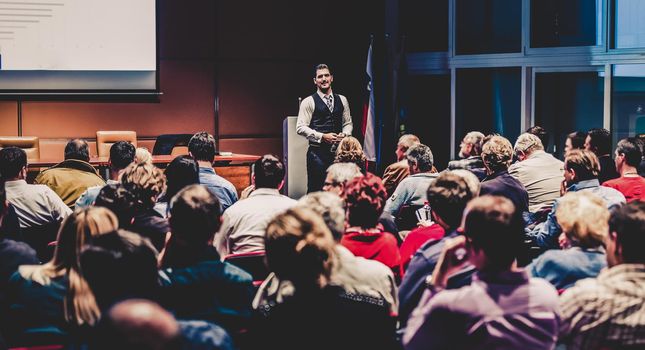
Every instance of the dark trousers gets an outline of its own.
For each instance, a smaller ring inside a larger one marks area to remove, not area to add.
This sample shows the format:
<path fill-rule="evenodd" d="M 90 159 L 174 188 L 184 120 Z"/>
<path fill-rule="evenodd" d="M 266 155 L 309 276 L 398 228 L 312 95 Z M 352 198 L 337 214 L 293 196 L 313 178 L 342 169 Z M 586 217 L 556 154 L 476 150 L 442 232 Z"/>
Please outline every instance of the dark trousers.
<path fill-rule="evenodd" d="M 334 153 L 331 152 L 330 147 L 318 146 L 309 146 L 307 153 L 307 172 L 308 186 L 307 193 L 309 193 L 322 190 L 326 176 L 326 170 L 333 162 L 335 157 Z"/>

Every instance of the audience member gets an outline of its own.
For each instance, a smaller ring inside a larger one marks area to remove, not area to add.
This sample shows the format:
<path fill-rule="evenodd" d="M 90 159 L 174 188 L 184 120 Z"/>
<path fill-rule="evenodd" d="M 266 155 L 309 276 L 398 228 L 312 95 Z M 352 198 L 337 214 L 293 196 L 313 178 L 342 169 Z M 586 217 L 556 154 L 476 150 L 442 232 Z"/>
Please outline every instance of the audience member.
<path fill-rule="evenodd" d="M 169 203 L 176 193 L 188 185 L 199 184 L 199 166 L 193 157 L 186 155 L 179 155 L 172 160 L 165 169 L 164 174 L 166 178 L 167 184 L 166 190 L 158 200 L 157 204 L 155 207 L 164 217 L 168 217 Z"/>
<path fill-rule="evenodd" d="M 519 211 L 524 212 L 528 210 L 528 192 L 520 181 L 510 175 L 508 169 L 513 157 L 513 149 L 509 141 L 505 138 L 501 136 L 493 136 L 482 146 L 482 158 L 488 174 L 486 178 L 482 181 L 480 195 L 498 195 L 510 199 Z"/>
<path fill-rule="evenodd" d="M 121 181 L 135 196 L 137 203 L 134 207 L 134 214 L 133 219 L 129 225 L 122 224 L 121 227 L 139 234 L 149 239 L 155 248 L 159 250 L 163 247 L 167 233 L 170 231 L 168 221 L 155 207 L 158 198 L 166 190 L 166 179 L 162 171 L 150 163 L 135 163 L 130 165 L 124 170 Z"/>
<path fill-rule="evenodd" d="M 409 169 L 409 165 L 407 161 L 406 154 L 407 150 L 414 145 L 420 143 L 419 139 L 416 135 L 406 134 L 400 137 L 398 141 L 396 151 L 395 151 L 397 162 L 390 165 L 386 168 L 383 174 L 383 182 L 389 197 L 393 194 L 395 189 L 402 180 L 410 175 Z"/>
<path fill-rule="evenodd" d="M 380 178 L 368 172 L 365 176 L 355 178 L 349 181 L 343 193 L 346 209 L 346 227 L 345 232 L 341 240 L 341 244 L 351 251 L 354 255 L 363 257 L 381 262 L 393 270 L 396 277 L 400 278 L 402 272 L 401 267 L 401 259 L 396 238 L 390 232 L 385 232 L 378 222 L 383 210 L 387 194 Z"/>
<path fill-rule="evenodd" d="M 616 170 L 615 164 L 611 156 L 612 149 L 611 134 L 608 130 L 599 128 L 590 129 L 587 135 L 584 146 L 586 150 L 591 151 L 597 156 L 600 168 L 598 176 L 598 179 L 601 184 L 609 180 L 621 177 Z"/>
<path fill-rule="evenodd" d="M 568 349 L 640 349 L 645 347 L 645 248 L 645 202 L 635 201 L 614 210 L 611 214 L 609 222 L 609 235 L 606 241 L 608 269 L 603 270 L 596 279 L 584 279 L 563 293 L 560 300 L 560 306 L 563 324 L 561 328 L 560 341 L 566 344 Z"/>
<path fill-rule="evenodd" d="M 529 202 L 528 210 L 533 213 L 538 212 L 541 208 L 552 206 L 554 200 L 560 197 L 560 189 L 563 173 L 563 162 L 557 159 L 550 154 L 545 152 L 540 139 L 534 135 L 529 133 L 525 133 L 519 136 L 514 146 L 514 151 L 518 161 L 508 168 L 508 173 L 522 184 L 527 191 Z"/>
<path fill-rule="evenodd" d="M 293 208 L 279 215 L 268 225 L 266 240 L 267 266 L 281 280 L 291 281 L 295 292 L 258 319 L 253 338 L 259 340 L 263 348 L 278 349 L 357 349 L 361 348 L 374 349 L 391 349 L 397 347 L 394 338 L 394 325 L 387 306 L 382 304 L 380 300 L 367 297 L 357 298 L 353 295 L 345 293 L 344 288 L 330 284 L 335 262 L 335 244 L 330 232 L 319 215 L 305 208 Z"/>
<path fill-rule="evenodd" d="M 571 150 L 578 149 L 585 149 L 585 142 L 587 135 L 586 133 L 579 131 L 575 131 L 567 135 L 565 142 L 564 151 L 565 158 Z"/>
<path fill-rule="evenodd" d="M 438 240 L 444 237 L 445 233 L 454 231 L 460 223 L 463 211 L 468 201 L 474 197 L 474 196 L 464 178 L 449 171 L 441 173 L 433 183 L 429 186 L 427 195 L 429 204 L 431 209 L 433 224 L 425 227 L 420 227 L 411 231 L 405 238 L 400 248 L 400 252 L 403 266 L 405 270 L 416 251 L 427 242 L 433 240 Z"/>
<path fill-rule="evenodd" d="M 103 208 L 89 208 L 76 211 L 65 219 L 59 231 L 55 251 L 52 260 L 43 265 L 22 265 L 9 281 L 7 298 L 10 305 L 6 336 L 10 337 L 12 344 L 48 344 L 65 343 L 67 334 L 82 326 L 92 326 L 98 321 L 100 314 L 94 295 L 85 278 L 80 260 L 81 249 L 91 238 L 117 229 L 118 225 L 117 219 L 110 211 Z"/>
<path fill-rule="evenodd" d="M 321 216 L 335 241 L 333 263 L 329 283 L 331 285 L 340 287 L 347 295 L 357 300 L 372 300 L 381 303 L 390 309 L 391 314 L 396 314 L 398 309 L 396 285 L 392 271 L 380 262 L 355 256 L 346 248 L 339 243 L 344 232 L 345 220 L 345 213 L 342 199 L 333 193 L 325 192 L 313 192 L 301 198 L 297 204 L 301 207 L 310 209 Z M 253 302 L 253 308 L 265 314 L 269 313 L 271 308 L 294 294 L 293 284 L 289 281 L 280 279 L 272 272 L 260 287 Z"/>
<path fill-rule="evenodd" d="M 266 227 L 275 215 L 295 205 L 296 201 L 286 196 L 281 195 L 279 191 L 284 183 L 285 170 L 282 162 L 276 157 L 272 155 L 265 155 L 253 163 L 252 182 L 255 188 L 248 198 L 234 203 L 222 216 L 222 225 L 218 233 L 215 237 L 215 245 L 220 255 L 224 257 L 230 254 L 257 252 L 264 251 L 264 239 Z"/>
<path fill-rule="evenodd" d="M 137 147 L 135 153 L 135 155 L 134 162 L 138 164 L 146 164 L 144 163 L 152 164 L 152 156 L 148 149 L 146 148 L 141 147 Z"/>
<path fill-rule="evenodd" d="M 64 161 L 41 172 L 36 178 L 34 183 L 46 185 L 59 195 L 66 205 L 73 208 L 77 199 L 90 187 L 97 186 L 104 186 L 105 182 L 94 167 L 89 162 L 89 147 L 86 141 L 81 139 L 73 139 L 67 143 L 64 152 Z"/>
<path fill-rule="evenodd" d="M 558 289 L 566 289 L 580 279 L 597 276 L 601 269 L 606 268 L 606 257 L 603 245 L 607 235 L 609 212 L 604 201 L 599 197 L 587 191 L 568 192 L 560 199 L 556 214 L 557 222 L 561 227 L 564 234 L 564 241 L 560 244 L 565 250 L 548 250 L 537 258 L 526 268 L 532 276 L 544 278 Z"/>
<path fill-rule="evenodd" d="M 481 155 L 484 136 L 481 132 L 475 131 L 471 131 L 465 135 L 460 145 L 459 157 L 463 159 L 450 161 L 448 164 L 448 170 L 464 169 L 472 172 L 477 176 L 480 181 L 484 179 L 486 175 L 486 170 Z"/>
<path fill-rule="evenodd" d="M 564 176 L 563 187 L 566 192 L 588 191 L 598 196 L 604 200 L 608 209 L 610 209 L 625 202 L 625 197 L 618 191 L 611 188 L 600 186 L 598 179 L 599 169 L 598 159 L 593 152 L 586 150 L 572 150 L 565 159 L 564 166 Z M 546 221 L 537 225 L 532 229 L 527 231 L 527 235 L 534 245 L 543 249 L 558 249 L 558 238 L 562 232 L 562 230 L 555 215 L 559 201 L 557 198 L 554 202 L 552 210 L 547 217 Z"/>
<path fill-rule="evenodd" d="M 102 313 L 107 311 L 113 305 L 121 301 L 133 298 L 140 298 L 154 300 L 158 297 L 159 286 L 157 264 L 157 253 L 148 239 L 129 231 L 119 229 L 96 237 L 83 249 L 80 259 L 84 275 L 94 294 L 96 302 Z"/>
<path fill-rule="evenodd" d="M 434 181 L 438 175 L 437 173 L 432 173 L 433 161 L 433 154 L 428 146 L 421 144 L 415 144 L 408 149 L 406 156 L 409 166 L 410 175 L 401 181 L 394 192 L 386 202 L 384 210 L 396 218 L 403 206 L 422 206 L 427 200 L 427 187 Z"/>
<path fill-rule="evenodd" d="M 252 277 L 246 272 L 228 263 L 222 261 L 213 244 L 214 235 L 220 227 L 221 207 L 217 196 L 202 185 L 190 185 L 181 190 L 172 200 L 170 220 L 171 235 L 160 257 L 162 288 L 162 305 L 174 313 L 177 318 L 203 320 L 215 323 L 234 333 L 247 326 L 251 315 L 251 303 L 253 295 Z"/>
<path fill-rule="evenodd" d="M 221 328 L 215 325 L 199 321 L 178 321 L 168 312 L 155 303 L 144 299 L 131 299 L 116 304 L 109 310 L 101 321 L 96 333 L 96 339 L 92 339 L 91 350 L 110 350 L 114 349 L 127 350 L 171 350 L 194 349 L 234 349 L 230 336 Z"/>
<path fill-rule="evenodd" d="M 514 267 L 514 263 L 522 245 L 523 220 L 521 214 L 508 199 L 498 196 L 482 196 L 470 202 L 465 210 L 464 223 L 464 235 L 451 239 L 444 248 L 438 264 L 428 282 L 428 287 L 409 321 L 403 339 L 404 349 L 555 349 L 559 326 L 558 299 L 556 290 L 544 280 L 529 277 L 526 271 Z M 454 290 L 446 290 L 448 277 L 469 261 L 478 271 L 471 285 Z"/>
<path fill-rule="evenodd" d="M 212 164 L 216 154 L 215 141 L 214 137 L 206 132 L 198 132 L 190 139 L 188 147 L 190 155 L 195 158 L 199 165 L 199 177 L 200 183 L 206 186 L 216 194 L 222 206 L 223 212 L 230 206 L 238 200 L 237 190 L 232 183 L 220 176 L 216 174 Z"/>
<path fill-rule="evenodd" d="M 480 182 L 476 175 L 469 171 L 464 169 L 456 169 L 451 171 L 452 173 L 459 176 L 463 178 L 467 185 L 473 197 L 479 196 L 481 183 Z"/>
<path fill-rule="evenodd" d="M 72 213 L 68 206 L 63 202 L 57 194 L 48 187 L 44 185 L 30 185 L 25 181 L 27 173 L 27 157 L 25 151 L 16 147 L 8 147 L 0 150 L 0 173 L 2 177 L 6 194 L 6 199 L 13 207 L 18 218 L 19 224 L 21 228 L 25 228 L 43 226 L 59 222 Z"/>
<path fill-rule="evenodd" d="M 108 209 L 115 214 L 118 219 L 119 224 L 119 228 L 126 229 L 132 224 L 137 207 L 141 207 L 143 205 L 133 189 L 135 185 L 130 184 L 126 185 L 119 183 L 114 184 L 109 184 L 103 187 L 99 192 L 95 201 L 94 206 L 99 207 L 103 207 Z"/>
<path fill-rule="evenodd" d="M 131 143 L 124 141 L 119 141 L 110 146 L 110 154 L 108 162 L 109 166 L 109 179 L 107 180 L 107 184 L 115 184 L 119 182 L 124 169 L 134 161 L 135 153 L 135 148 Z M 100 190 L 104 186 L 94 186 L 87 189 L 77 200 L 75 204 L 75 208 L 84 208 L 93 204 Z"/>
<path fill-rule="evenodd" d="M 20 265 L 35 265 L 39 263 L 36 253 L 30 246 L 23 242 L 18 242 L 6 237 L 0 237 L 0 308 L 5 309 L 5 295 L 7 288 L 7 282 L 13 273 L 16 272 Z M 0 223 L 3 221 L 9 207 L 6 197 L 4 182 L 0 180 Z M 0 320 L 4 319 L 0 316 Z"/>
<path fill-rule="evenodd" d="M 333 163 L 327 170 L 327 172 L 323 187 L 323 191 L 334 193 L 340 196 L 343 192 L 347 182 L 355 178 L 363 175 L 357 165 L 353 163 Z"/>
<path fill-rule="evenodd" d="M 455 176 L 462 172 L 467 173 L 462 178 L 468 186 L 468 190 L 463 188 L 463 183 L 452 176 L 443 179 L 442 183 L 449 184 L 454 191 L 447 198 L 451 200 L 449 205 L 439 204 L 439 211 L 432 215 L 441 217 L 442 222 L 446 225 L 444 229 L 445 233 L 444 237 L 438 240 L 431 240 L 422 245 L 412 256 L 399 289 L 399 300 L 400 304 L 399 313 L 400 321 L 403 329 L 408 318 L 412 311 L 417 305 L 425 288 L 426 277 L 433 272 L 445 244 L 450 239 L 458 236 L 457 228 L 461 222 L 463 211 L 468 201 L 477 196 L 479 192 L 479 184 L 473 181 L 477 181 L 476 176 L 467 170 L 459 169 L 448 172 Z M 469 284 L 474 270 L 471 266 L 466 266 L 459 275 L 451 281 L 451 286 L 460 286 Z M 441 197 L 437 196 L 436 200 L 438 201 Z"/>
<path fill-rule="evenodd" d="M 549 140 L 550 136 L 546 130 L 542 127 L 536 125 L 531 127 L 526 130 L 526 133 L 531 134 L 537 137 L 540 141 L 543 147 L 543 150 L 546 150 L 548 153 L 549 147 Z"/>
<path fill-rule="evenodd" d="M 335 156 L 334 163 L 353 163 L 360 167 L 362 173 L 366 173 L 366 165 L 367 159 L 364 153 L 361 145 L 359 141 L 355 137 L 351 136 L 345 136 L 339 143 L 336 152 Z"/>
<path fill-rule="evenodd" d="M 638 174 L 638 167 L 642 158 L 641 146 L 636 138 L 627 138 L 618 142 L 615 152 L 615 161 L 616 169 L 621 177 L 606 181 L 602 185 L 608 187 L 614 188 L 623 194 L 628 202 L 636 200 L 645 200 L 645 179 Z"/>

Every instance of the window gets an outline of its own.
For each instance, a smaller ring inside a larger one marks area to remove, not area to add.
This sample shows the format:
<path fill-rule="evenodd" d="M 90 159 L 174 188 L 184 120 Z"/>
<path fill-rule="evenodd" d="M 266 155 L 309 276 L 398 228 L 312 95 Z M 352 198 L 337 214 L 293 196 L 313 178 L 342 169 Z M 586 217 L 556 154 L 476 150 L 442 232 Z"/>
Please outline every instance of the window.
<path fill-rule="evenodd" d="M 636 64 L 632 65 L 617 65 L 613 66 L 612 91 L 612 120 L 611 129 L 613 136 L 614 145 L 621 139 L 634 136 L 645 137 L 645 64 Z"/>
<path fill-rule="evenodd" d="M 550 136 L 549 145 L 544 148 L 561 158 L 564 145 L 567 135 L 574 131 L 581 131 L 585 132 L 592 128 L 603 128 L 603 120 L 604 77 L 598 71 L 590 72 L 538 72 L 535 76 L 535 125 L 539 125 L 546 129 Z"/>
<path fill-rule="evenodd" d="M 457 69 L 456 120 L 456 140 L 460 141 L 467 132 L 474 131 L 480 131 L 485 134 L 498 133 L 509 139 L 512 144 L 520 133 L 521 99 L 521 68 L 497 68 L 495 69 Z"/>
<path fill-rule="evenodd" d="M 613 13 L 613 48 L 632 48 L 645 47 L 645 21 L 643 21 L 643 14 L 645 14 L 645 1 L 641 0 L 614 0 Z"/>
<path fill-rule="evenodd" d="M 548 47 L 593 46 L 602 44 L 602 0 L 531 0 L 531 47 L 535 48 Z"/>
<path fill-rule="evenodd" d="M 476 54 L 521 52 L 521 23 L 522 13 L 520 0 L 456 0 L 456 54 Z"/>

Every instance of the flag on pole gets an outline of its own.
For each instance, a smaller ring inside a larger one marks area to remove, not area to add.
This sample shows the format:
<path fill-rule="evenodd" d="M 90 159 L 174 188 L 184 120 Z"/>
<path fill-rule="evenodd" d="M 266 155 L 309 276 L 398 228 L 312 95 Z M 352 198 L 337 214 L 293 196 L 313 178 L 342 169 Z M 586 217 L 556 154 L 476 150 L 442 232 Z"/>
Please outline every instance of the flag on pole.
<path fill-rule="evenodd" d="M 372 48 L 373 40 L 371 40 L 367 56 L 366 72 L 368 80 L 367 89 L 368 98 L 363 109 L 363 114 L 362 129 L 364 137 L 363 150 L 366 156 L 369 161 L 376 161 L 376 148 L 375 125 L 376 123 L 375 112 L 373 84 L 372 65 Z"/>

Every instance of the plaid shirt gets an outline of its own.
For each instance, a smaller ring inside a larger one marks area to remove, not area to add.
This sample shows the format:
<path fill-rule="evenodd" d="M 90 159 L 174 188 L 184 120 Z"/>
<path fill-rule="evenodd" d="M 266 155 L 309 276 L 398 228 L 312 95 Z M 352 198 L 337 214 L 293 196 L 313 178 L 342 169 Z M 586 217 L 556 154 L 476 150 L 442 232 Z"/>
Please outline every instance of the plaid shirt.
<path fill-rule="evenodd" d="M 637 346 L 645 346 L 645 264 L 621 264 L 601 272 L 596 279 L 587 279 L 580 281 L 562 295 L 560 303 L 562 319 L 561 340 L 569 345 L 567 349 L 596 349 L 604 347 Z"/>

